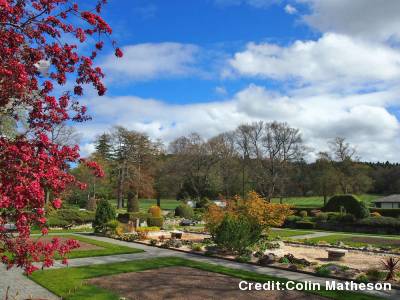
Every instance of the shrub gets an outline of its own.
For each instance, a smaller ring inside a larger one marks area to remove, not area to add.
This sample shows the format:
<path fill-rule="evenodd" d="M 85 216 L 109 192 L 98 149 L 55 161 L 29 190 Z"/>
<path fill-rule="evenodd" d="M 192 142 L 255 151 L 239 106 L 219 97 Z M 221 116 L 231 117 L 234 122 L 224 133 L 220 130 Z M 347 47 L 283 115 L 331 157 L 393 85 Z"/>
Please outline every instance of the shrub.
<path fill-rule="evenodd" d="M 150 226 L 156 226 L 161 228 L 162 226 L 163 228 L 163 217 L 149 217 L 147 220 L 147 225 Z"/>
<path fill-rule="evenodd" d="M 101 200 L 98 205 L 96 211 L 95 218 L 93 222 L 93 227 L 96 233 L 97 232 L 104 233 L 106 228 L 105 225 L 110 221 L 114 219 L 115 219 L 115 210 L 108 201 L 104 200 Z"/>
<path fill-rule="evenodd" d="M 50 227 L 60 227 L 64 228 L 67 227 L 71 224 L 65 220 L 60 218 L 56 216 L 51 216 L 47 218 L 47 225 Z"/>
<path fill-rule="evenodd" d="M 364 274 L 359 275 L 356 279 L 357 280 L 360 282 L 364 283 L 368 283 L 369 281 L 368 277 Z"/>
<path fill-rule="evenodd" d="M 385 279 L 386 275 L 386 273 L 375 268 L 370 268 L 372 269 L 367 270 L 366 275 L 369 281 L 381 281 Z"/>
<path fill-rule="evenodd" d="M 400 266 L 400 259 L 394 258 L 395 257 L 390 257 L 383 260 L 382 261 L 382 265 L 386 272 L 387 271 L 388 272 L 386 277 L 385 280 L 387 281 L 395 279 L 396 273 L 399 270 Z"/>
<path fill-rule="evenodd" d="M 211 203 L 211 201 L 206 197 L 205 197 L 200 200 L 196 202 L 196 208 L 207 208 Z"/>
<path fill-rule="evenodd" d="M 302 209 L 299 213 L 299 216 L 303 218 L 308 216 L 308 215 L 307 211 L 303 210 Z"/>
<path fill-rule="evenodd" d="M 236 261 L 243 263 L 245 263 L 251 261 L 251 255 L 249 253 L 245 253 L 243 254 L 242 254 L 236 258 Z"/>
<path fill-rule="evenodd" d="M 400 217 L 400 208 L 398 209 L 392 209 L 374 208 L 369 209 L 373 212 L 377 212 L 378 213 L 382 216 L 389 217 L 396 217 L 394 218 Z"/>
<path fill-rule="evenodd" d="M 90 197 L 88 200 L 86 207 L 87 210 L 91 211 L 95 211 L 97 207 L 97 199 L 94 197 Z"/>
<path fill-rule="evenodd" d="M 326 222 L 328 219 L 328 215 L 327 213 L 319 212 L 320 213 L 316 214 L 315 218 L 317 222 Z"/>
<path fill-rule="evenodd" d="M 395 218 L 389 217 L 380 217 L 378 218 L 374 217 L 370 217 L 358 221 L 357 224 L 362 225 L 374 227 L 384 227 L 389 228 L 400 229 L 400 220 Z"/>
<path fill-rule="evenodd" d="M 198 243 L 195 243 L 190 246 L 193 251 L 198 251 L 196 252 L 202 251 L 203 247 L 202 244 Z"/>
<path fill-rule="evenodd" d="M 162 211 L 160 207 L 156 206 L 152 205 L 154 206 L 152 206 L 148 209 L 148 213 L 152 215 L 152 217 L 154 217 L 158 218 L 162 217 Z"/>
<path fill-rule="evenodd" d="M 296 228 L 303 229 L 314 229 L 316 225 L 316 223 L 311 221 L 297 221 L 295 224 Z"/>
<path fill-rule="evenodd" d="M 150 245 L 152 246 L 156 246 L 158 243 L 159 242 L 155 239 L 151 239 L 150 241 Z"/>
<path fill-rule="evenodd" d="M 138 227 L 135 229 L 137 233 L 138 232 L 150 232 L 159 231 L 160 229 L 160 227 L 154 226 L 148 227 L 150 226 L 146 226 L 142 227 Z"/>
<path fill-rule="evenodd" d="M 147 221 L 147 218 L 151 217 L 151 214 L 140 212 L 135 212 L 131 213 L 119 213 L 117 218 L 119 222 L 123 223 L 127 223 L 130 221 L 135 222 L 138 218 L 139 220 L 139 222 L 142 223 L 145 221 Z"/>
<path fill-rule="evenodd" d="M 108 221 L 105 225 L 105 232 L 109 234 L 115 234 L 118 226 L 119 226 L 119 222 L 116 220 L 112 220 Z"/>
<path fill-rule="evenodd" d="M 301 217 L 293 215 L 289 216 L 285 219 L 285 224 L 289 226 L 295 226 L 295 224 L 297 221 L 301 221 L 302 219 Z"/>
<path fill-rule="evenodd" d="M 139 200 L 135 193 L 131 191 L 130 190 L 127 194 L 127 211 L 130 212 L 139 212 Z"/>
<path fill-rule="evenodd" d="M 340 221 L 346 223 L 354 223 L 356 220 L 355 216 L 351 214 L 345 214 L 340 217 Z"/>
<path fill-rule="evenodd" d="M 77 209 L 60 209 L 53 212 L 49 215 L 47 223 L 49 227 L 69 227 L 75 225 L 80 225 L 93 222 L 94 218 L 94 213 L 89 211 L 81 211 Z"/>
<path fill-rule="evenodd" d="M 382 215 L 378 212 L 371 212 L 370 215 L 370 217 L 382 217 Z"/>
<path fill-rule="evenodd" d="M 324 211 L 341 212 L 343 208 L 347 213 L 353 214 L 357 219 L 365 218 L 369 216 L 369 211 L 365 204 L 359 200 L 356 196 L 352 195 L 336 195 L 331 197 L 325 207 L 324 206 Z"/>
<path fill-rule="evenodd" d="M 262 227 L 255 222 L 250 220 L 246 217 L 242 216 L 236 217 L 226 215 L 220 225 L 216 229 L 214 238 L 214 242 L 223 249 L 241 254 L 245 252 L 245 250 L 257 243 L 261 239 Z"/>
<path fill-rule="evenodd" d="M 180 204 L 180 205 L 176 207 L 175 212 L 175 216 L 183 217 L 184 218 L 189 219 L 193 217 L 194 213 L 193 208 L 186 204 Z"/>
<path fill-rule="evenodd" d="M 327 277 L 331 274 L 331 270 L 327 267 L 330 265 L 321 265 L 316 268 L 316 274 L 319 276 L 323 277 Z"/>

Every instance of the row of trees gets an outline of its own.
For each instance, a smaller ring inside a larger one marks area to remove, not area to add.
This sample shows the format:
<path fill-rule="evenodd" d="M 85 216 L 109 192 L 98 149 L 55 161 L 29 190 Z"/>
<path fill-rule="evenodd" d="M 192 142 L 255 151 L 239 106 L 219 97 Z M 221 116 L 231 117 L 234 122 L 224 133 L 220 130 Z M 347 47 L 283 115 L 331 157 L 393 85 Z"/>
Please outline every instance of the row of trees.
<path fill-rule="evenodd" d="M 216 198 L 220 195 L 228 198 L 238 194 L 243 196 L 253 190 L 265 198 L 314 195 L 323 195 L 325 199 L 330 195 L 337 193 L 363 193 L 374 189 L 379 168 L 360 162 L 355 149 L 342 138 L 338 137 L 328 143 L 330 151 L 319 153 L 315 162 L 306 162 L 305 157 L 308 147 L 304 144 L 299 130 L 284 123 L 259 121 L 251 124 L 241 124 L 236 130 L 223 133 L 206 140 L 196 133 L 180 137 L 173 141 L 166 147 L 159 141 L 152 141 L 146 134 L 119 127 L 113 128 L 110 132 L 100 135 L 96 140 L 96 150 L 91 158 L 99 163 L 105 171 L 106 176 L 100 179 L 92 176 L 84 165 L 70 171 L 81 181 L 85 181 L 90 187 L 85 191 L 71 189 L 68 196 L 71 201 L 84 203 L 89 197 L 116 199 L 119 208 L 124 207 L 127 193 L 134 193 L 136 197 L 154 197 L 188 199 Z"/>

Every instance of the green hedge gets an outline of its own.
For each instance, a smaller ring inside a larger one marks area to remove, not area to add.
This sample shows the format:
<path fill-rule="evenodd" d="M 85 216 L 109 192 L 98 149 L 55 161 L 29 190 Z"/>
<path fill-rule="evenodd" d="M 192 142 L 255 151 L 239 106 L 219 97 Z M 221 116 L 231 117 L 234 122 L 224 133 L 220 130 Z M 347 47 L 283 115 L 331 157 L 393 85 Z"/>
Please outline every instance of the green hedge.
<path fill-rule="evenodd" d="M 162 228 L 163 226 L 163 217 L 149 217 L 147 220 L 147 225 L 150 227 L 158 227 Z"/>
<path fill-rule="evenodd" d="M 190 219 L 193 217 L 194 213 L 193 208 L 186 204 L 180 204 L 180 205 L 176 207 L 175 212 L 175 216 L 184 217 L 182 218 Z"/>
<path fill-rule="evenodd" d="M 356 196 L 348 194 L 350 195 L 336 195 L 330 198 L 323 210 L 327 212 L 340 212 L 343 207 L 346 213 L 354 215 L 357 219 L 361 219 L 369 216 L 369 211 L 365 204 L 359 200 Z"/>
<path fill-rule="evenodd" d="M 117 220 L 122 223 L 128 223 L 129 221 L 133 221 L 133 222 L 137 219 L 139 219 L 139 222 L 142 223 L 148 219 L 151 215 L 150 213 L 138 212 L 133 212 L 131 213 L 119 213 L 117 217 Z"/>
<path fill-rule="evenodd" d="M 81 211 L 77 209 L 58 209 L 48 217 L 47 223 L 49 227 L 67 227 L 75 225 L 81 225 L 93 222 L 95 213 L 91 211 Z"/>
<path fill-rule="evenodd" d="M 316 223 L 311 221 L 299 221 L 295 222 L 295 224 L 296 228 L 303 229 L 314 229 L 316 227 Z"/>

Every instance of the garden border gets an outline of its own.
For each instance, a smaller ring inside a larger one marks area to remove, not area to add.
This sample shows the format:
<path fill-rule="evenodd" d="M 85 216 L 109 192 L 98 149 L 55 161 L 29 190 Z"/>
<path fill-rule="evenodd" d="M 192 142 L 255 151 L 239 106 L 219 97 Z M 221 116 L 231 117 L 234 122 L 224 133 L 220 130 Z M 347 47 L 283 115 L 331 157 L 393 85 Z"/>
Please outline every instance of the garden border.
<path fill-rule="evenodd" d="M 343 281 L 352 281 L 358 283 L 366 283 L 356 279 L 350 279 L 342 277 L 332 275 L 323 277 L 324 276 L 319 276 L 315 273 L 301 270 L 293 270 L 286 268 L 281 267 L 272 265 L 264 266 L 261 265 L 253 262 L 240 262 L 235 259 L 220 256 L 210 255 L 208 256 L 204 254 L 194 251 L 187 251 L 181 250 L 178 248 L 164 248 L 160 246 L 156 245 L 151 245 L 148 243 L 143 242 L 139 241 L 134 241 L 131 243 L 137 243 L 143 245 L 145 245 L 151 247 L 155 247 L 163 249 L 167 249 L 183 253 L 187 253 L 205 257 L 208 257 L 221 259 L 229 261 L 242 263 L 269 268 L 294 272 L 300 273 L 308 275 L 315 276 L 321 278 L 329 278 L 338 280 Z M 391 283 L 392 288 L 398 290 L 400 290 L 400 283 L 399 285 Z"/>

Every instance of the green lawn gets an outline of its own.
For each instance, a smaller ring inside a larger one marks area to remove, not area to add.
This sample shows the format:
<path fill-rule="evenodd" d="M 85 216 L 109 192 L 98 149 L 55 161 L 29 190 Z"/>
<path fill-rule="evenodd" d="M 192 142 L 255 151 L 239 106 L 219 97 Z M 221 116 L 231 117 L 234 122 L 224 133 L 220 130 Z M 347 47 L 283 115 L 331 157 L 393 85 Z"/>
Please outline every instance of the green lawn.
<path fill-rule="evenodd" d="M 363 247 L 369 245 L 376 247 L 383 247 L 400 248 L 400 238 L 389 238 L 375 237 L 368 235 L 356 235 L 336 234 L 332 235 L 321 237 L 312 238 L 305 240 L 299 240 L 302 241 L 307 241 L 316 242 L 323 241 L 328 243 L 333 244 L 337 243 L 341 241 L 349 246 L 356 247 Z"/>
<path fill-rule="evenodd" d="M 143 250 L 124 246 L 117 245 L 109 243 L 88 238 L 75 235 L 63 235 L 59 237 L 61 237 L 75 240 L 87 243 L 98 246 L 104 249 L 83 250 L 79 250 L 79 248 L 69 253 L 67 257 L 70 259 L 75 258 L 92 257 L 99 256 L 114 255 L 119 254 L 136 253 L 143 252 Z M 51 237 L 57 237 L 52 235 Z"/>
<path fill-rule="evenodd" d="M 164 267 L 177 266 L 183 266 L 197 268 L 202 270 L 214 272 L 236 277 L 248 281 L 262 282 L 275 281 L 286 282 L 288 279 L 281 278 L 245 271 L 199 262 L 184 259 L 175 257 L 166 257 L 135 261 L 109 264 L 95 265 L 71 268 L 53 269 L 34 272 L 30 278 L 47 289 L 64 299 L 75 300 L 81 299 L 112 300 L 112 299 L 119 300 L 119 296 L 107 290 L 91 285 L 85 283 L 86 279 L 102 276 L 106 276 L 115 274 L 140 271 Z M 363 294 L 343 291 L 330 291 L 322 290 L 313 293 L 333 299 L 346 299 L 359 300 L 380 299 L 380 298 Z"/>
<path fill-rule="evenodd" d="M 83 232 L 88 233 L 92 233 L 94 229 L 90 228 L 82 228 L 80 229 L 49 229 L 49 233 L 67 234 Z M 37 229 L 32 229 L 31 232 L 31 234 L 41 234 L 41 230 Z"/>
<path fill-rule="evenodd" d="M 285 198 L 283 199 L 283 203 L 290 204 L 294 205 L 298 207 L 322 207 L 323 205 L 323 197 L 321 196 L 312 196 L 308 197 L 291 197 Z M 380 197 L 379 195 L 365 194 L 361 195 L 357 195 L 359 199 L 366 202 L 368 206 L 372 206 L 372 201 Z M 276 198 L 272 198 L 272 202 L 279 203 L 280 199 Z"/>
<path fill-rule="evenodd" d="M 312 231 L 299 230 L 283 229 L 284 230 L 271 229 L 269 236 L 273 238 L 278 237 L 285 238 L 303 235 L 310 234 L 314 232 Z"/>

